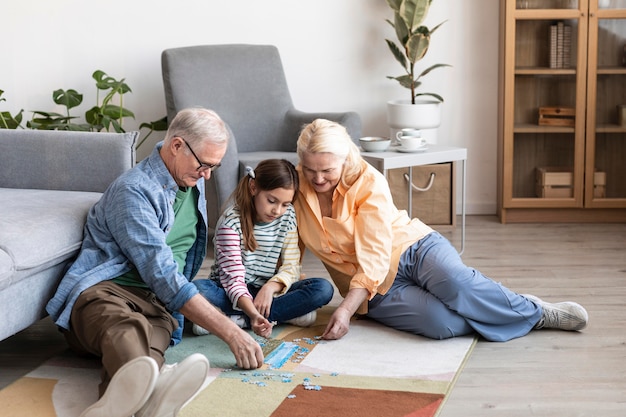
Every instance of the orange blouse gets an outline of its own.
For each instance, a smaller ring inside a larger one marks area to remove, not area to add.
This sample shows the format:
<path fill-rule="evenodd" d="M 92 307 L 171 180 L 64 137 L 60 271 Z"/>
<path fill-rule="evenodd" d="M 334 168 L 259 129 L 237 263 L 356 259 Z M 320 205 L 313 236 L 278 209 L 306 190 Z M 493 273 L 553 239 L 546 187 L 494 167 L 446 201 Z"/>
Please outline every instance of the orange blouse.
<path fill-rule="evenodd" d="M 300 176 L 299 194 L 294 203 L 296 209 L 298 226 L 301 243 L 323 262 L 340 293 L 344 298 L 351 287 L 368 289 L 371 300 L 377 293 L 385 294 L 391 286 L 397 273 L 400 256 L 408 247 L 434 230 L 417 219 L 410 219 L 405 210 L 398 210 L 394 205 L 388 183 L 383 175 L 363 160 L 363 171 L 354 184 L 347 189 L 340 181 L 333 194 L 332 203 L 333 218 L 322 216 L 317 194 L 304 176 L 300 166 L 297 168 Z M 363 314 L 367 312 L 367 303 L 364 303 L 356 313 Z"/>

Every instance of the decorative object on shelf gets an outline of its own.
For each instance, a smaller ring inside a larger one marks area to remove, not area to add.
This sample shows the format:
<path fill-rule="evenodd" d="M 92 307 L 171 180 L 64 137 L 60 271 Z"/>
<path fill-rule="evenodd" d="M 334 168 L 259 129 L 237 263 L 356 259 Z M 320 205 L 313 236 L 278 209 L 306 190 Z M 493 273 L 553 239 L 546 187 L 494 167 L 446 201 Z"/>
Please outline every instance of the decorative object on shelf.
<path fill-rule="evenodd" d="M 536 170 L 536 189 L 537 197 L 544 198 L 573 198 L 573 168 L 567 167 L 538 167 Z"/>
<path fill-rule="evenodd" d="M 573 167 L 538 167 L 536 170 L 536 196 L 542 198 L 573 198 Z M 606 182 L 606 173 L 601 171 L 594 172 L 594 188 L 593 192 L 594 198 L 605 198 Z"/>
<path fill-rule="evenodd" d="M 359 139 L 360 145 L 365 152 L 384 152 L 389 148 L 391 141 L 389 138 L 377 137 L 363 137 Z"/>
<path fill-rule="evenodd" d="M 563 21 L 558 21 L 558 22 L 550 26 L 550 49 L 549 47 L 550 55 L 549 64 L 550 68 L 569 68 L 571 64 L 571 37 L 572 29 L 570 25 L 566 25 Z"/>
<path fill-rule="evenodd" d="M 415 66 L 427 53 L 430 43 L 430 37 L 444 22 L 437 25 L 432 30 L 422 24 L 427 15 L 432 0 L 386 0 L 394 13 L 394 21 L 386 20 L 394 29 L 397 37 L 398 44 L 388 39 L 386 41 L 391 52 L 398 62 L 404 68 L 405 74 L 396 77 L 388 76 L 387 78 L 395 80 L 402 86 L 410 90 L 410 98 L 406 100 L 397 100 L 389 101 L 387 107 L 387 118 L 391 131 L 391 137 L 395 136 L 397 131 L 403 128 L 429 129 L 433 131 L 422 132 L 422 136 L 426 137 L 430 143 L 436 143 L 436 129 L 440 123 L 440 110 L 443 99 L 439 94 L 426 92 L 416 92 L 422 83 L 421 78 L 437 68 L 451 66 L 447 64 L 435 64 L 425 69 L 417 75 Z"/>
<path fill-rule="evenodd" d="M 563 107 L 539 107 L 539 113 L 538 124 L 542 126 L 562 126 L 575 127 L 575 108 Z"/>

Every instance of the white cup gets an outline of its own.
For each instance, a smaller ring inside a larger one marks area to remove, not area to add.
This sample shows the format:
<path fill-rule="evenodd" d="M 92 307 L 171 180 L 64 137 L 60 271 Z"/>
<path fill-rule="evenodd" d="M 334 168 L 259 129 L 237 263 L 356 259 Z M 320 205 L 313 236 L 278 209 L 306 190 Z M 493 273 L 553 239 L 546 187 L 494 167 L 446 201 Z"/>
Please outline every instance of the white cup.
<path fill-rule="evenodd" d="M 415 137 L 420 138 L 421 136 L 421 132 L 419 129 L 411 128 L 405 128 L 400 130 L 396 133 L 396 137 L 399 142 L 402 137 Z"/>
<path fill-rule="evenodd" d="M 426 144 L 426 140 L 421 137 L 421 131 L 417 129 L 409 128 L 405 128 L 397 132 L 396 137 L 402 149 L 412 151 L 420 148 Z"/>
<path fill-rule="evenodd" d="M 426 141 L 424 138 L 412 136 L 400 136 L 399 140 L 400 142 L 400 148 L 411 151 L 411 150 L 415 150 L 419 149 L 425 145 Z"/>

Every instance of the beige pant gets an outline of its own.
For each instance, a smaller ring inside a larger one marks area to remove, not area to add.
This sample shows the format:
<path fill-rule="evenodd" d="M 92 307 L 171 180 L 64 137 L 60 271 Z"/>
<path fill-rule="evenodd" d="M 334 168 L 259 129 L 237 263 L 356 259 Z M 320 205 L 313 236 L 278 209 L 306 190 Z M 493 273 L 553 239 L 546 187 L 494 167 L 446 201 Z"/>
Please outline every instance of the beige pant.
<path fill-rule="evenodd" d="M 164 353 L 170 343 L 172 332 L 178 327 L 178 323 L 150 290 L 118 285 L 108 280 L 85 290 L 78 298 L 72 310 L 71 319 L 71 330 L 63 333 L 71 348 L 80 354 L 96 355 L 102 359 L 102 381 L 99 387 L 100 397 L 104 393 L 112 377 L 118 369 L 131 360 L 140 356 L 151 356 L 161 368 L 164 362 Z"/>

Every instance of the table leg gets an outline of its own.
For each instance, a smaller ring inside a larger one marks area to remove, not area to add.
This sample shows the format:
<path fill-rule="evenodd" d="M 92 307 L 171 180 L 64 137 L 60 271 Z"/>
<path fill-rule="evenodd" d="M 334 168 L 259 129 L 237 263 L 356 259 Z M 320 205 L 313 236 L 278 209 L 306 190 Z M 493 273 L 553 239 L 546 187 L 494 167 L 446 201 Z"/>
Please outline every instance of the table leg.
<path fill-rule="evenodd" d="M 462 219 L 461 242 L 461 248 L 458 255 L 462 255 L 464 251 L 465 243 L 466 219 L 466 161 L 464 158 L 462 161 L 462 191 L 461 189 L 462 196 L 461 213 Z"/>

